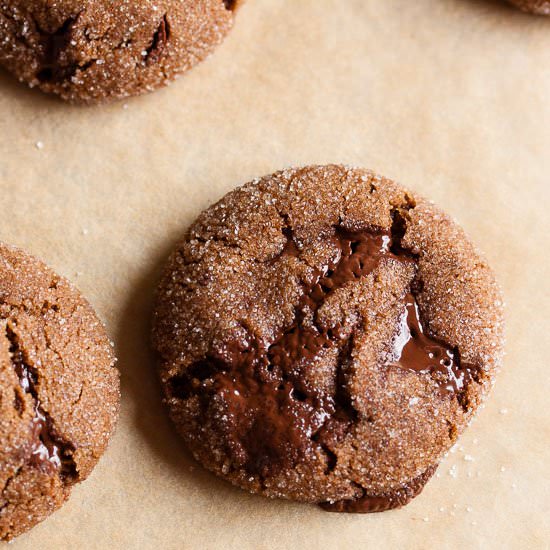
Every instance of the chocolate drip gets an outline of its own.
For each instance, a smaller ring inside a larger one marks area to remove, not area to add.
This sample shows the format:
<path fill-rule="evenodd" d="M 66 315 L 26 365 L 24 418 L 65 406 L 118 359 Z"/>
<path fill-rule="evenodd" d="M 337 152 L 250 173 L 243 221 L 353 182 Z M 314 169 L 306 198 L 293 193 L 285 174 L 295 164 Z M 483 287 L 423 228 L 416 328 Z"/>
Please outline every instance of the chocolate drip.
<path fill-rule="evenodd" d="M 32 420 L 31 438 L 26 452 L 29 464 L 50 475 L 60 472 L 61 476 L 67 478 L 76 477 L 76 467 L 71 456 L 74 449 L 55 434 L 53 423 L 49 415 L 42 407 L 35 388 L 36 376 L 32 369 L 26 364 L 22 352 L 17 344 L 15 334 L 8 328 L 7 335 L 11 343 L 10 349 L 11 359 L 21 387 L 25 393 L 30 394 L 34 400 L 34 416 Z"/>
<path fill-rule="evenodd" d="M 330 450 L 331 441 L 326 440 L 325 434 L 344 434 L 355 414 L 341 387 L 333 396 L 308 384 L 306 374 L 320 357 L 331 349 L 346 350 L 349 338 L 344 338 L 338 326 L 325 330 L 317 326 L 315 322 L 306 323 L 306 319 L 315 319 L 315 313 L 330 294 L 348 283 L 364 277 L 377 267 L 382 258 L 391 257 L 399 261 L 413 261 L 407 256 L 398 256 L 391 251 L 392 239 L 390 232 L 352 231 L 338 227 L 332 239 L 338 251 L 335 257 L 314 273 L 310 281 L 303 283 L 304 291 L 296 310 L 294 323 L 279 335 L 267 349 L 262 349 L 256 341 L 243 350 L 236 345 L 228 346 L 219 355 L 191 366 L 186 376 L 172 380 L 172 394 L 182 398 L 195 394 L 199 395 L 206 410 L 213 394 L 225 407 L 225 414 L 216 422 L 236 466 L 245 468 L 252 474 L 268 475 L 295 464 L 301 457 L 318 448 L 324 448 L 330 468 L 334 468 L 336 458 Z M 287 242 L 281 255 L 299 256 L 300 251 L 290 230 L 286 230 Z M 323 430 L 330 422 L 330 430 Z"/>
<path fill-rule="evenodd" d="M 364 488 L 363 495 L 356 499 L 344 500 L 322 503 L 320 505 L 324 510 L 332 512 L 365 513 L 369 513 L 382 512 L 404 506 L 419 494 L 422 490 L 427 482 L 436 471 L 437 466 L 432 466 L 419 476 L 409 481 L 386 495 L 375 496 L 367 494 Z"/>
<path fill-rule="evenodd" d="M 451 348 L 443 342 L 428 336 L 425 332 L 420 317 L 419 309 L 414 295 L 410 293 L 405 296 L 404 311 L 400 319 L 398 332 L 394 340 L 393 351 L 393 360 L 394 364 L 404 369 L 415 371 L 422 374 L 428 374 L 437 381 L 443 394 L 461 395 L 474 377 L 475 368 L 471 365 L 461 363 L 458 351 Z"/>

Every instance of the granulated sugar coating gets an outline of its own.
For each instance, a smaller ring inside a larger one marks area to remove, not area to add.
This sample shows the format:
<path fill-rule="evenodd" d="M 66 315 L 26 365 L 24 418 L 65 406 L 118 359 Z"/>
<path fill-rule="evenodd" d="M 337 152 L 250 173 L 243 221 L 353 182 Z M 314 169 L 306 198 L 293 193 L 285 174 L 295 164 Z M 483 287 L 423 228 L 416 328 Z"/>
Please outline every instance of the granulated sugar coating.
<path fill-rule="evenodd" d="M 234 11 L 240 1 L 216 0 L 58 0 L 53 2 L 44 0 L 0 0 L 0 64 L 15 74 L 20 80 L 71 101 L 92 103 L 144 93 L 164 85 L 202 60 L 221 42 L 232 26 Z"/>
<path fill-rule="evenodd" d="M 544 15 L 550 15 L 550 0 L 510 0 L 508 1 L 518 7 L 524 11 Z"/>
<path fill-rule="evenodd" d="M 217 474 L 250 492 L 319 504 L 328 510 L 362 512 L 381 511 L 404 505 L 419 493 L 489 391 L 501 360 L 503 344 L 502 298 L 491 271 L 458 226 L 446 215 L 430 203 L 390 181 L 365 170 L 334 166 L 314 166 L 280 172 L 237 189 L 200 215 L 171 256 L 159 286 L 153 326 L 153 343 L 160 357 L 160 374 L 171 417 L 197 460 Z"/>
<path fill-rule="evenodd" d="M 26 531 L 60 507 L 69 495 L 72 486 L 87 477 L 105 450 L 117 417 L 120 397 L 118 372 L 114 367 L 114 356 L 103 326 L 88 303 L 69 282 L 55 274 L 41 262 L 15 248 L 0 243 L 0 539 L 8 540 Z"/>

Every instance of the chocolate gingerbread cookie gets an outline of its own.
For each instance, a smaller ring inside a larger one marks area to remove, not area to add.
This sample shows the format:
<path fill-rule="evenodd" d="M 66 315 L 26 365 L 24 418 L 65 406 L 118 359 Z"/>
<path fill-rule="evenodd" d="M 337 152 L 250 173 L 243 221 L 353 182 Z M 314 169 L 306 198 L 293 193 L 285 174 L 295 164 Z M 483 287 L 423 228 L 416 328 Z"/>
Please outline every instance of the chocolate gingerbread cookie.
<path fill-rule="evenodd" d="M 160 358 L 160 375 L 171 417 L 196 459 L 215 473 L 250 492 L 322 505 L 327 510 L 357 512 L 381 511 L 402 506 L 419 493 L 489 391 L 501 361 L 503 326 L 501 296 L 490 268 L 456 224 L 432 203 L 369 171 L 338 166 L 315 166 L 278 172 L 234 191 L 200 215 L 170 258 L 159 286 L 153 325 L 153 342 Z"/>
<path fill-rule="evenodd" d="M 88 476 L 106 448 L 118 414 L 119 394 L 119 377 L 114 365 L 114 356 L 103 326 L 88 303 L 70 283 L 54 273 L 40 261 L 13 247 L 0 244 L 0 539 L 8 540 L 28 530 L 62 505 L 69 495 L 72 486 Z"/>
<path fill-rule="evenodd" d="M 202 60 L 221 42 L 232 26 L 234 12 L 240 0 L 60 0 L 54 3 L 43 0 L 3 0 L 0 4 L 0 64 L 15 74 L 20 80 L 71 101 L 92 103 L 144 93 L 164 85 Z"/>
<path fill-rule="evenodd" d="M 536 14 L 545 15 L 550 15 L 550 0 L 507 0 L 511 3 L 518 7 L 524 11 Z"/>

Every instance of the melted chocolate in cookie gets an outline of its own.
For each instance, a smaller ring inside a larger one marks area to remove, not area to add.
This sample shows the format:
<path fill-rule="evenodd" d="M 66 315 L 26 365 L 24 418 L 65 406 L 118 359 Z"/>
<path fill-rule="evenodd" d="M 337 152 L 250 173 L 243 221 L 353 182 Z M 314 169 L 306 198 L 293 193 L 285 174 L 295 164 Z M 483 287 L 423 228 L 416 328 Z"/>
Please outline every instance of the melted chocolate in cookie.
<path fill-rule="evenodd" d="M 48 415 L 43 409 L 40 401 L 37 397 L 35 389 L 36 380 L 30 368 L 26 365 L 22 353 L 14 342 L 14 337 L 11 333 L 12 346 L 10 350 L 15 371 L 19 378 L 20 385 L 24 392 L 33 396 L 34 402 L 34 415 L 32 422 L 31 438 L 26 452 L 29 464 L 51 475 L 59 471 L 64 475 L 72 475 L 74 468 L 74 464 L 68 455 L 69 451 L 67 445 L 55 436 L 51 420 Z"/>
<path fill-rule="evenodd" d="M 472 379 L 473 366 L 461 364 L 458 351 L 452 349 L 444 343 L 430 337 L 425 332 L 420 317 L 418 305 L 413 294 L 409 293 L 405 298 L 405 307 L 399 323 L 399 330 L 394 340 L 393 352 L 395 364 L 403 369 L 412 370 L 422 374 L 430 374 L 439 384 L 442 393 L 456 394 L 463 391 Z"/>
<path fill-rule="evenodd" d="M 197 394 L 206 413 L 213 399 L 219 412 L 205 415 L 213 418 L 213 427 L 221 432 L 235 467 L 243 467 L 251 474 L 267 476 L 296 464 L 300 458 L 321 448 L 325 451 L 330 468 L 335 466 L 335 457 L 330 450 L 330 439 L 343 437 L 356 415 L 343 389 L 344 384 L 337 380 L 338 389 L 334 395 L 308 384 L 308 371 L 315 369 L 318 359 L 336 348 L 339 355 L 349 348 L 349 336 L 344 336 L 339 325 L 324 329 L 316 324 L 316 312 L 332 292 L 371 273 L 384 258 L 400 262 L 415 262 L 414 257 L 402 249 L 389 232 L 368 230 L 352 231 L 338 227 L 331 239 L 338 253 L 326 265 L 315 271 L 310 280 L 303 282 L 303 294 L 296 308 L 294 323 L 284 331 L 265 349 L 255 340 L 244 347 L 230 343 L 215 356 L 191 366 L 184 376 L 172 379 L 171 394 L 183 399 Z M 424 334 L 414 298 L 410 293 L 405 300 L 406 314 L 402 317 L 394 345 L 395 362 L 400 367 L 445 378 L 442 384 L 450 391 L 461 389 L 467 382 L 452 351 Z M 300 250 L 290 230 L 286 230 L 287 241 L 280 256 L 300 256 Z M 384 509 L 389 505 L 377 501 L 386 497 L 369 497 L 371 508 Z"/>
<path fill-rule="evenodd" d="M 315 367 L 316 360 L 331 347 L 343 348 L 345 344 L 336 326 L 327 331 L 320 329 L 314 322 L 304 326 L 304 318 L 313 316 L 329 294 L 347 283 L 365 276 L 375 268 L 383 257 L 396 256 L 390 251 L 391 235 L 383 232 L 353 232 L 338 228 L 332 240 L 337 250 L 335 257 L 312 275 L 311 280 L 303 283 L 304 291 L 297 307 L 293 325 L 279 335 L 267 349 L 262 349 L 257 342 L 252 342 L 246 350 L 230 345 L 217 357 L 192 366 L 186 378 L 172 381 L 173 394 L 182 397 L 195 393 L 204 397 L 204 406 L 214 393 L 225 406 L 226 414 L 216 421 L 223 432 L 231 455 L 237 466 L 246 468 L 250 473 L 264 475 L 292 465 L 303 455 L 314 451 L 317 444 L 311 439 L 337 411 L 338 404 L 335 398 L 305 384 L 303 372 Z M 287 232 L 287 243 L 281 255 L 299 256 L 300 252 L 291 232 Z"/>

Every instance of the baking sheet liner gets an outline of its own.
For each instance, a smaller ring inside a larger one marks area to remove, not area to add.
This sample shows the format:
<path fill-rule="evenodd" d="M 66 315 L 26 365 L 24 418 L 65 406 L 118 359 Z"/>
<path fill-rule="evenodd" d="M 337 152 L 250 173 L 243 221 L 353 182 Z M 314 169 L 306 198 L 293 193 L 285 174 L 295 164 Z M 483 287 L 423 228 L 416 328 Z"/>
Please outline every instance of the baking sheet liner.
<path fill-rule="evenodd" d="M 545 548 L 550 544 L 548 476 L 550 429 L 548 401 L 549 286 L 550 110 L 550 18 L 526 16 L 500 2 L 465 0 L 253 0 L 243 6 L 232 34 L 211 58 L 169 88 L 156 93 L 107 106 L 88 108 L 69 106 L 16 83 L 8 74 L 0 72 L 0 239 L 26 248 L 76 283 L 104 319 L 119 356 L 123 394 L 121 419 L 110 447 L 89 480 L 74 489 L 69 502 L 51 518 L 14 542 L 12 548 L 268 549 L 279 548 Z M 492 264 L 503 287 L 507 304 L 507 358 L 492 397 L 419 498 L 402 510 L 365 516 L 328 514 L 314 507 L 247 495 L 207 473 L 189 457 L 166 418 L 148 344 L 152 293 L 165 256 L 199 212 L 238 184 L 287 166 L 337 161 L 371 168 L 435 200 L 461 223 Z"/>

